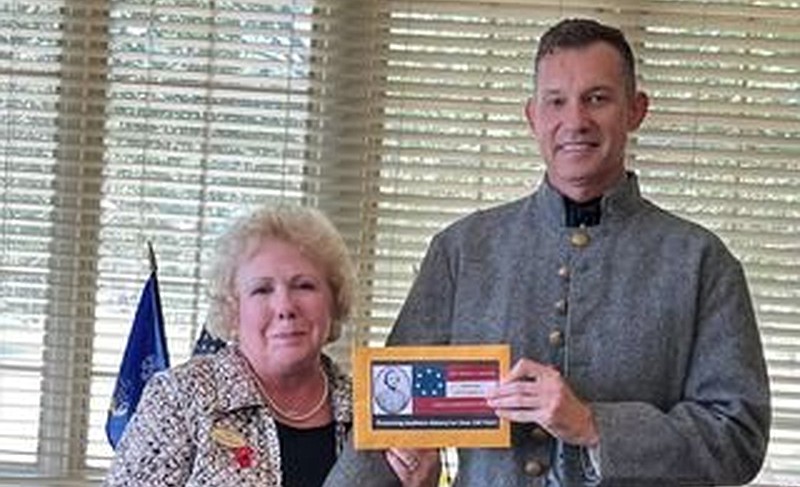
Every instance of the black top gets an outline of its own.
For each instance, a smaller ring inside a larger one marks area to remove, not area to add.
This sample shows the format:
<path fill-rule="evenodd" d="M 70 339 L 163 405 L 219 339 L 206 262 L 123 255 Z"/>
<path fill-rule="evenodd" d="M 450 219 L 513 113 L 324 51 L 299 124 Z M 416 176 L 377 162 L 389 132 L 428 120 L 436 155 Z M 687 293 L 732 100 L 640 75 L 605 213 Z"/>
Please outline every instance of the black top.
<path fill-rule="evenodd" d="M 335 421 L 323 426 L 305 429 L 300 429 L 277 422 L 277 426 L 282 466 L 282 486 L 287 487 L 312 487 L 321 486 L 334 463 L 336 458 Z"/>

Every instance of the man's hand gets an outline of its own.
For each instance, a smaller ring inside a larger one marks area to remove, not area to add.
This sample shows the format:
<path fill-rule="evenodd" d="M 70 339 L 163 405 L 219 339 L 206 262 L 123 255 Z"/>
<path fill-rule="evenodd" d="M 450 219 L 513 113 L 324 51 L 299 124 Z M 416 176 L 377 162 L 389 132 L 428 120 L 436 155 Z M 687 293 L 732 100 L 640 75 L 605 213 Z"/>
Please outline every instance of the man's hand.
<path fill-rule="evenodd" d="M 487 396 L 488 405 L 493 408 L 498 416 L 520 423 L 537 423 L 551 434 L 569 444 L 591 447 L 598 445 L 599 438 L 591 409 L 576 396 L 558 371 L 552 367 L 523 358 L 518 361 L 496 389 L 491 391 Z"/>
<path fill-rule="evenodd" d="M 385 451 L 385 457 L 404 487 L 433 487 L 438 486 L 441 469 L 441 463 L 438 449 L 408 449 L 392 448 Z"/>

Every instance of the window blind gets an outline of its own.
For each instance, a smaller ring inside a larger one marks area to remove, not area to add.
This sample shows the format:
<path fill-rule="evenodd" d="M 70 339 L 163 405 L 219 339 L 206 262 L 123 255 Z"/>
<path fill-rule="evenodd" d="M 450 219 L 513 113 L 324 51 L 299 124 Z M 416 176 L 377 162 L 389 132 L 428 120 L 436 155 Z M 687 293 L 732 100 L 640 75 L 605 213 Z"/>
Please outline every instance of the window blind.
<path fill-rule="evenodd" d="M 156 251 L 168 340 L 173 363 L 185 361 L 204 319 L 205 299 L 203 280 L 214 239 L 231 219 L 266 201 L 322 206 L 340 227 L 352 229 L 346 240 L 357 249 L 358 216 L 349 214 L 360 206 L 348 186 L 361 169 L 347 166 L 352 155 L 327 156 L 322 149 L 335 144 L 333 138 L 319 133 L 326 97 L 341 98 L 333 85 L 322 90 L 314 66 L 335 63 L 339 55 L 324 46 L 327 14 L 308 1 L 65 1 L 0 1 L 3 166 L 2 227 L 3 299 L 0 412 L 5 437 L 0 448 L 0 484 L 68 485 L 98 482 L 112 455 L 103 430 L 111 392 L 139 296 L 148 273 L 146 242 L 151 241 Z M 332 352 L 347 358 L 347 339 Z M 336 113 L 323 120 L 338 126 Z"/>
<path fill-rule="evenodd" d="M 637 35 L 644 84 L 654 97 L 654 111 L 637 141 L 635 166 L 642 174 L 647 192 L 661 204 L 705 225 L 723 238 L 744 265 L 753 296 L 769 368 L 773 398 L 773 423 L 767 461 L 759 481 L 777 485 L 800 484 L 800 442 L 796 432 L 800 423 L 800 369 L 800 238 L 800 166 L 798 162 L 800 133 L 798 48 L 800 37 L 797 6 L 779 2 L 752 4 L 733 2 L 723 4 L 655 5 L 645 16 Z"/>
<path fill-rule="evenodd" d="M 744 263 L 756 305 L 772 381 L 775 416 L 768 460 L 756 485 L 800 485 L 800 252 L 799 75 L 800 5 L 784 1 L 637 1 L 613 2 L 518 0 L 239 0 L 0 0 L 0 136 L 3 158 L 0 203 L 0 485 L 88 485 L 101 477 L 111 454 L 102 431 L 112 386 L 138 298 L 148 273 L 146 241 L 155 245 L 170 353 L 175 364 L 186 359 L 205 314 L 204 276 L 214 238 L 232 217 L 267 199 L 317 206 L 333 218 L 351 248 L 360 273 L 358 312 L 349 331 L 330 351 L 346 364 L 351 343 L 382 344 L 432 234 L 470 211 L 523 196 L 541 179 L 544 169 L 522 113 L 532 89 L 532 58 L 538 36 L 563 16 L 588 16 L 620 26 L 634 43 L 642 86 L 651 96 L 651 113 L 629 147 L 630 165 L 639 173 L 644 193 L 658 203 L 716 231 Z"/>
<path fill-rule="evenodd" d="M 0 465 L 14 465 L 24 471 L 33 471 L 38 463 L 40 415 L 45 364 L 42 353 L 48 324 L 67 314 L 59 295 L 50 289 L 51 284 L 66 279 L 71 265 L 69 235 L 63 243 L 55 236 L 66 227 L 55 203 L 58 197 L 55 159 L 53 155 L 58 149 L 58 111 L 60 83 L 58 58 L 65 33 L 56 27 L 62 23 L 61 2 L 39 2 L 23 5 L 2 1 L 0 8 L 0 137 L 2 141 L 2 193 L 0 197 L 2 246 L 0 253 L 2 272 L 0 279 L 0 438 Z"/>
<path fill-rule="evenodd" d="M 142 257 L 146 239 L 152 240 L 159 258 L 159 272 L 166 327 L 174 364 L 185 360 L 205 316 L 204 277 L 215 238 L 232 218 L 265 201 L 318 205 L 321 182 L 329 168 L 321 168 L 310 148 L 314 133 L 311 105 L 314 46 L 311 2 L 255 2 L 173 1 L 119 1 L 110 3 L 108 23 L 108 93 L 106 98 L 101 225 L 98 241 L 98 263 L 96 329 L 94 333 L 92 399 L 86 463 L 90 467 L 105 468 L 110 453 L 102 427 L 120 355 L 143 277 Z"/>

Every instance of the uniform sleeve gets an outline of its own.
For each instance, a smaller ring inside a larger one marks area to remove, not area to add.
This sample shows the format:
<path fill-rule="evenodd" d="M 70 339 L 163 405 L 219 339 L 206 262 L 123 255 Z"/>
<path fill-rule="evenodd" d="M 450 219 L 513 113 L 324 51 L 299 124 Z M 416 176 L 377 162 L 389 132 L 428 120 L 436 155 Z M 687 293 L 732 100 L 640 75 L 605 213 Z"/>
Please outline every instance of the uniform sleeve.
<path fill-rule="evenodd" d="M 189 430 L 184 414 L 185 408 L 173 376 L 167 372 L 157 374 L 148 382 L 136 411 L 128 425 L 117 448 L 115 457 L 104 483 L 105 487 L 128 486 L 183 486 L 190 475 L 193 463 L 194 449 Z"/>
<path fill-rule="evenodd" d="M 386 460 L 382 451 L 375 450 L 365 451 L 356 451 L 351 441 L 349 441 L 326 479 L 322 487 L 400 487 L 401 483 Z"/>
<path fill-rule="evenodd" d="M 649 404 L 633 402 L 592 404 L 601 438 L 600 469 L 603 480 L 615 485 L 647 480 L 653 485 L 678 483 L 696 485 L 740 485 L 748 482 L 758 473 L 764 459 L 770 426 L 770 400 L 767 372 L 758 330 L 744 274 L 739 263 L 728 252 L 705 260 L 702 271 L 703 279 L 698 295 L 698 310 L 695 327 L 696 334 L 682 400 L 666 411 Z"/>

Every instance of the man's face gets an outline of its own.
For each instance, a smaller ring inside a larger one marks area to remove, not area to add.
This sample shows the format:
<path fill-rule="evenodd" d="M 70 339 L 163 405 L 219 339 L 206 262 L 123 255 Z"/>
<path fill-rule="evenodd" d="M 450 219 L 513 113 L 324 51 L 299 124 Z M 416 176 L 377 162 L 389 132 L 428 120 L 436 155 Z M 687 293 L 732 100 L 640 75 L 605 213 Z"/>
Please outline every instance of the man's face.
<path fill-rule="evenodd" d="M 596 42 L 585 47 L 560 49 L 542 58 L 539 62 L 535 97 L 528 102 L 526 115 L 538 141 L 541 153 L 547 164 L 548 181 L 562 193 L 576 201 L 585 201 L 601 195 L 607 189 L 624 173 L 624 154 L 628 133 L 638 128 L 646 114 L 648 102 L 644 93 L 631 94 L 626 91 L 621 56 L 613 47 L 603 42 Z"/>

